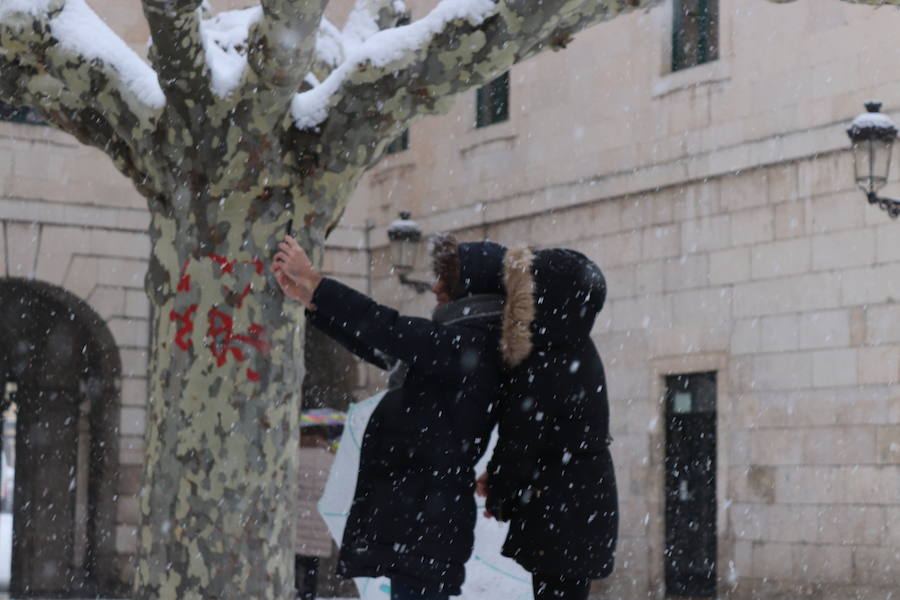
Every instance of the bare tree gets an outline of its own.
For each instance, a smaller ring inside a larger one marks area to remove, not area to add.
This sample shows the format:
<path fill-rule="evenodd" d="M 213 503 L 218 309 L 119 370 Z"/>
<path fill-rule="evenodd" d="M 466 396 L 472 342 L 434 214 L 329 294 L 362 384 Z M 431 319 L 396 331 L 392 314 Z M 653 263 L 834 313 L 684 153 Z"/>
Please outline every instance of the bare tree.
<path fill-rule="evenodd" d="M 659 0 L 444 0 L 427 16 L 408 25 L 403 0 L 359 0 L 342 32 L 322 17 L 328 0 L 261 0 L 261 6 L 208 17 L 200 0 L 142 0 L 152 37 L 148 66 L 97 18 L 83 0 L 0 0 L 0 101 L 37 108 L 51 124 L 104 151 L 147 199 L 151 217 L 152 252 L 145 286 L 154 312 L 148 426 L 135 594 L 138 599 L 292 598 L 291 485 L 295 469 L 302 344 L 302 312 L 285 303 L 263 266 L 291 220 L 304 246 L 316 257 L 363 173 L 380 159 L 387 144 L 416 118 L 449 110 L 454 95 L 481 84 L 542 50 L 564 48 L 578 31 L 628 11 L 651 6 Z M 899 4 L 900 0 L 855 0 L 867 4 Z"/>

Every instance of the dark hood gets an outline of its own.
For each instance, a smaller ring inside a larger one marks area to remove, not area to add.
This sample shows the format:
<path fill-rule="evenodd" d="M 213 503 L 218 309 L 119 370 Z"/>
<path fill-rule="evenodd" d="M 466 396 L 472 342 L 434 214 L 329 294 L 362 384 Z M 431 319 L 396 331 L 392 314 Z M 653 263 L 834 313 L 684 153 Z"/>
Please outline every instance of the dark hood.
<path fill-rule="evenodd" d="M 504 246 L 490 241 L 463 243 L 458 243 L 452 234 L 438 233 L 433 236 L 431 252 L 433 270 L 436 277 L 450 286 L 450 295 L 454 299 L 483 294 L 500 295 L 504 294 L 503 275 L 503 261 L 507 250 Z"/>
<path fill-rule="evenodd" d="M 503 333 L 501 348 L 508 364 L 515 366 L 527 357 L 534 348 L 544 348 L 556 345 L 577 345 L 588 339 L 597 315 L 603 307 L 606 294 L 605 279 L 599 267 L 584 255 L 573 250 L 555 248 L 532 252 L 527 249 L 510 250 L 506 255 L 504 276 L 507 298 L 504 314 Z"/>
<path fill-rule="evenodd" d="M 503 261 L 507 250 L 503 245 L 488 241 L 482 242 L 464 243 L 458 244 L 459 268 L 459 281 L 456 289 L 458 297 L 480 294 L 504 294 L 503 275 Z"/>

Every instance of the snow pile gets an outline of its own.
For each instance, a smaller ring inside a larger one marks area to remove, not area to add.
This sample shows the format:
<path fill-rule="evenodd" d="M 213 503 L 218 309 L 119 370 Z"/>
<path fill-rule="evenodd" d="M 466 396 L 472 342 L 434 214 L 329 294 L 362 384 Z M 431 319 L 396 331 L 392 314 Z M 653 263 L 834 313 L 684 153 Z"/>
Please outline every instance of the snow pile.
<path fill-rule="evenodd" d="M 417 223 L 410 219 L 405 219 L 401 218 L 395 220 L 390 223 L 387 229 L 388 235 L 395 234 L 399 234 L 420 233 L 421 231 Z"/>
<path fill-rule="evenodd" d="M 456 20 L 467 20 L 474 25 L 480 24 L 497 9 L 493 0 L 444 0 L 425 17 L 409 25 L 380 31 L 372 35 L 354 47 L 349 35 L 344 36 L 346 57 L 343 63 L 332 72 L 322 84 L 313 89 L 295 96 L 292 105 L 292 113 L 297 129 L 309 129 L 325 121 L 331 99 L 341 85 L 357 66 L 368 63 L 380 68 L 402 58 L 408 53 L 424 46 L 437 34 L 444 30 L 447 24 Z M 353 25 L 352 36 L 357 39 L 368 31 L 361 22 Z"/>
<path fill-rule="evenodd" d="M 212 91 L 218 97 L 225 98 L 238 86 L 247 63 L 246 54 L 246 44 L 250 29 L 262 16 L 261 5 L 244 9 L 223 12 L 211 18 L 200 21 L 200 33 L 205 51 L 206 63 L 210 70 Z"/>
<path fill-rule="evenodd" d="M 11 15 L 18 14 L 24 14 L 32 16 L 36 16 L 45 15 L 55 7 L 53 6 L 59 4 L 61 0 L 3 0 L 0 3 L 0 19 L 4 19 Z"/>
<path fill-rule="evenodd" d="M 49 21 L 50 31 L 62 47 L 82 56 L 88 61 L 99 60 L 113 68 L 119 75 L 126 86 L 145 104 L 157 110 L 165 105 L 165 97 L 159 85 L 156 73 L 116 34 L 94 12 L 83 0 L 67 0 L 62 9 Z M 0 19 L 16 14 L 45 15 L 59 4 L 59 0 L 3 0 L 0 10 Z"/>
<path fill-rule="evenodd" d="M 885 114 L 878 112 L 867 112 L 859 115 L 851 122 L 851 129 L 888 129 L 895 128 L 893 121 Z"/>
<path fill-rule="evenodd" d="M 358 0 L 348 16 L 342 32 L 345 48 L 349 51 L 354 51 L 368 39 L 379 32 L 379 28 L 376 17 L 368 7 L 370 0 Z M 396 12 L 401 13 L 406 11 L 406 6 L 401 1 L 397 0 L 394 4 L 393 8 Z"/>
<path fill-rule="evenodd" d="M 316 53 L 319 60 L 332 68 L 337 66 L 343 62 L 345 57 L 345 41 L 341 31 L 328 20 L 327 18 L 323 17 L 319 27 L 316 43 Z"/>

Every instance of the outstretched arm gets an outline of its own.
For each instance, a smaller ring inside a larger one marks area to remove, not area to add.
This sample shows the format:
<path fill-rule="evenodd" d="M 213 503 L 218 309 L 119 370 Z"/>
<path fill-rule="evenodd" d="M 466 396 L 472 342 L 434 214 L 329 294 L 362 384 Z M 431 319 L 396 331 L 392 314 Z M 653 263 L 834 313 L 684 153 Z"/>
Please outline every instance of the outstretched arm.
<path fill-rule="evenodd" d="M 462 373 L 466 364 L 478 364 L 485 343 L 480 334 L 467 328 L 439 325 L 427 319 L 402 316 L 395 310 L 377 303 L 370 298 L 334 280 L 322 277 L 314 268 L 303 250 L 292 237 L 288 236 L 280 244 L 271 268 L 285 294 L 300 301 L 315 313 L 316 322 L 325 323 L 330 333 L 336 333 L 335 338 L 352 338 L 368 349 L 378 351 L 423 371 L 450 376 Z M 471 359 L 462 361 L 463 354 Z"/>

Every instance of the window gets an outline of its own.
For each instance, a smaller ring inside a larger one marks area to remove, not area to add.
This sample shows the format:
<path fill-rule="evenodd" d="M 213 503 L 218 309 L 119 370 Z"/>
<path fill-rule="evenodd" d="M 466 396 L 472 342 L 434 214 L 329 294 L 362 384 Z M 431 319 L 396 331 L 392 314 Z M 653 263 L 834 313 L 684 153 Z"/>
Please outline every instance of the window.
<path fill-rule="evenodd" d="M 0 102 L 0 121 L 6 121 L 39 125 L 45 124 L 42 117 L 36 110 L 26 107 L 16 107 Z"/>
<path fill-rule="evenodd" d="M 676 596 L 715 597 L 717 538 L 716 517 L 717 511 L 716 488 L 716 427 L 717 379 L 715 371 L 671 376 L 666 377 L 665 508 L 665 580 L 667 594 Z"/>
<path fill-rule="evenodd" d="M 395 154 L 407 150 L 409 147 L 409 128 L 402 130 L 402 133 L 389 144 L 386 149 L 386 154 Z"/>
<path fill-rule="evenodd" d="M 509 71 L 494 80 L 478 89 L 476 99 L 476 126 L 480 128 L 504 121 L 509 120 Z"/>
<path fill-rule="evenodd" d="M 678 71 L 717 60 L 719 53 L 719 18 L 718 0 L 673 0 L 673 10 L 672 71 Z"/>

